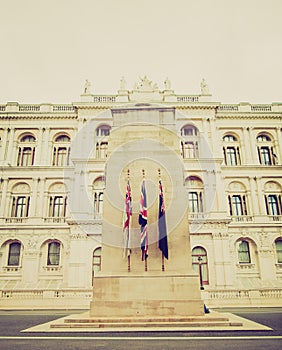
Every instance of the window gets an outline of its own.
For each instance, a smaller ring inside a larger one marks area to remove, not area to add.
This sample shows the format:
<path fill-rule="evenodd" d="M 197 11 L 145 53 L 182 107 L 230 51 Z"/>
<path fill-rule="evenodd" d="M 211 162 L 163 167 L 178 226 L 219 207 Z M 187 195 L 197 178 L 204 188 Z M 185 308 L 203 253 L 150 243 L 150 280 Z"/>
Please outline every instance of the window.
<path fill-rule="evenodd" d="M 198 136 L 198 129 L 195 127 L 191 125 L 188 125 L 184 126 L 181 130 L 181 136 Z"/>
<path fill-rule="evenodd" d="M 233 135 L 228 134 L 223 137 L 224 146 L 223 147 L 223 152 L 225 165 L 230 166 L 240 165 L 241 164 L 240 151 L 239 143 L 237 138 Z"/>
<path fill-rule="evenodd" d="M 202 193 L 194 192 L 190 192 L 188 193 L 189 207 L 189 211 L 192 213 L 196 213 L 203 212 L 202 195 Z"/>
<path fill-rule="evenodd" d="M 239 264 L 244 263 L 251 263 L 250 250 L 249 245 L 250 244 L 246 241 L 243 240 L 238 242 L 238 260 Z"/>
<path fill-rule="evenodd" d="M 108 142 L 100 142 L 99 144 L 99 141 L 96 145 L 96 158 L 101 159 L 106 159 L 107 155 L 108 146 Z"/>
<path fill-rule="evenodd" d="M 92 278 L 92 286 L 93 284 L 93 280 L 95 276 L 101 269 L 101 254 L 102 252 L 100 247 L 98 248 L 96 248 L 93 253 L 93 261 Z"/>
<path fill-rule="evenodd" d="M 182 139 L 181 143 L 181 147 L 182 157 L 185 159 L 191 159 L 198 158 L 199 154 L 198 153 L 199 135 L 198 130 L 195 126 L 191 125 L 187 125 L 183 127 L 182 126 L 181 133 Z"/>
<path fill-rule="evenodd" d="M 277 239 L 279 240 L 276 240 L 275 245 L 276 251 L 277 263 L 282 264 L 282 241 L 281 239 Z"/>
<path fill-rule="evenodd" d="M 9 247 L 8 260 L 8 266 L 19 266 L 20 264 L 20 260 L 21 244 L 18 242 L 12 242 L 14 243 L 10 243 Z"/>
<path fill-rule="evenodd" d="M 57 137 L 56 137 L 54 142 L 53 155 L 53 165 L 56 166 L 64 166 L 69 165 L 70 149 L 70 140 L 69 136 L 65 135 L 61 135 Z"/>
<path fill-rule="evenodd" d="M 30 196 L 13 196 L 12 199 L 12 210 L 11 217 L 21 218 L 24 217 L 28 217 L 29 209 Z"/>
<path fill-rule="evenodd" d="M 231 217 L 232 216 L 238 216 L 247 215 L 246 196 L 244 195 L 229 195 L 228 197 L 229 203 L 229 208 Z"/>
<path fill-rule="evenodd" d="M 109 136 L 111 128 L 109 125 L 103 125 L 99 127 L 96 130 L 96 136 L 101 137 L 105 136 Z"/>
<path fill-rule="evenodd" d="M 52 217 L 65 217 L 66 213 L 66 202 L 67 198 L 62 196 L 51 196 L 49 202 L 49 216 Z"/>
<path fill-rule="evenodd" d="M 191 176 L 186 179 L 185 184 L 186 189 L 188 192 L 188 201 L 189 213 L 203 213 L 204 209 L 203 202 L 203 183 L 201 179 L 196 176 Z"/>
<path fill-rule="evenodd" d="M 265 195 L 266 211 L 268 216 L 269 215 L 274 215 L 272 216 L 278 215 L 282 215 L 281 199 L 281 195 L 273 194 L 269 194 L 271 195 Z"/>
<path fill-rule="evenodd" d="M 50 265 L 54 266 L 58 266 L 60 261 L 60 243 L 56 242 L 50 242 L 48 245 L 48 246 L 47 265 L 50 266 Z"/>
<path fill-rule="evenodd" d="M 93 184 L 93 197 L 94 203 L 93 201 L 94 207 L 94 217 L 99 218 L 102 216 L 103 210 L 103 198 L 105 185 L 104 178 L 102 177 L 100 177 L 96 179 Z"/>
<path fill-rule="evenodd" d="M 197 142 L 193 142 L 185 141 L 186 142 L 182 142 L 182 152 L 183 158 L 187 159 L 191 159 L 199 157 L 198 156 L 198 144 Z"/>
<path fill-rule="evenodd" d="M 278 159 L 274 151 L 274 144 L 270 136 L 263 134 L 261 134 L 257 136 L 257 146 L 259 162 L 262 165 L 269 166 L 278 164 Z"/>
<path fill-rule="evenodd" d="M 192 249 L 192 264 L 193 270 L 197 273 L 199 273 L 200 281 L 200 285 L 208 285 L 209 283 L 208 272 L 208 268 L 207 253 L 205 249 L 199 246 Z"/>
<path fill-rule="evenodd" d="M 26 135 L 21 138 L 20 141 L 18 149 L 18 154 L 17 165 L 20 166 L 30 166 L 34 164 L 35 150 L 35 144 L 36 140 L 34 136 L 30 135 Z"/>

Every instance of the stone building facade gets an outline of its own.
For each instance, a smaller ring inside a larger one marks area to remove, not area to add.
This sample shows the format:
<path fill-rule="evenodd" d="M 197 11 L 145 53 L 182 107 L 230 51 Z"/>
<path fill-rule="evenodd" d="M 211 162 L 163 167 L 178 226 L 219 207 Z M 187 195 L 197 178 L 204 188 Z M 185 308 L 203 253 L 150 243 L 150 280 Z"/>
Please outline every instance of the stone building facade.
<path fill-rule="evenodd" d="M 193 267 L 199 274 L 200 283 L 203 288 L 202 296 L 210 306 L 235 305 L 280 305 L 282 293 L 282 208 L 281 204 L 282 174 L 282 103 L 260 104 L 241 103 L 228 105 L 213 101 L 207 83 L 202 80 L 200 95 L 178 95 L 172 89 L 170 81 L 166 79 L 163 90 L 144 76 L 130 91 L 126 87 L 126 82 L 122 78 L 119 91 L 114 95 L 97 95 L 90 92 L 90 83 L 86 82 L 80 102 L 62 105 L 58 104 L 21 104 L 10 102 L 0 105 L 0 190 L 0 308 L 49 307 L 88 308 L 92 295 L 93 277 L 101 265 L 101 236 L 107 153 L 109 136 L 113 127 L 111 111 L 118 107 L 134 106 L 144 108 L 156 105 L 175 110 L 175 118 L 172 124 L 165 126 L 179 137 L 179 153 L 183 168 L 183 179 L 187 193 L 192 261 Z"/>

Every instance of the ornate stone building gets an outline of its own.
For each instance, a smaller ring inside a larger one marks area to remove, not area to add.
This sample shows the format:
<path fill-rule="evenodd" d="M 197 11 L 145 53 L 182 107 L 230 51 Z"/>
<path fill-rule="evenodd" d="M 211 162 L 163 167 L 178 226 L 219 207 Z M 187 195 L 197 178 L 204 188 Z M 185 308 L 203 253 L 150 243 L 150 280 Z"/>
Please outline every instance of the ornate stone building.
<path fill-rule="evenodd" d="M 202 80 L 200 95 L 177 95 L 172 89 L 170 80 L 166 79 L 163 90 L 144 76 L 131 91 L 127 89 L 125 80 L 121 80 L 120 89 L 116 95 L 98 95 L 90 93 L 90 83 L 86 82 L 80 102 L 65 105 L 51 104 L 21 104 L 10 102 L 0 105 L 0 283 L 0 308 L 15 307 L 50 307 L 87 308 L 91 299 L 94 273 L 101 267 L 101 227 L 103 212 L 104 179 L 110 134 L 113 127 L 111 111 L 121 106 L 146 109 L 156 105 L 174 111 L 174 119 L 165 127 L 179 137 L 179 153 L 183 168 L 183 179 L 187 191 L 193 267 L 199 274 L 203 297 L 210 306 L 235 305 L 278 305 L 282 295 L 282 211 L 281 200 L 282 178 L 282 103 L 253 105 L 249 103 L 227 104 L 213 102 L 206 82 Z"/>

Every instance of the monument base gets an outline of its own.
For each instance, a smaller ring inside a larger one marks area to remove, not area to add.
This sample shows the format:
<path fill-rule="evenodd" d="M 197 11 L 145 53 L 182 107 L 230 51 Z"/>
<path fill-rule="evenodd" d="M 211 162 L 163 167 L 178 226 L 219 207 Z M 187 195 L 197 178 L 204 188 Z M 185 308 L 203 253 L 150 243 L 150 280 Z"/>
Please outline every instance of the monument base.
<path fill-rule="evenodd" d="M 161 274 L 146 276 L 145 272 L 143 275 L 125 276 L 96 276 L 95 279 L 93 300 L 90 306 L 90 317 L 150 317 L 165 316 L 169 317 L 184 316 L 204 316 L 204 303 L 201 299 L 200 295 L 199 284 L 197 275 L 175 275 Z"/>

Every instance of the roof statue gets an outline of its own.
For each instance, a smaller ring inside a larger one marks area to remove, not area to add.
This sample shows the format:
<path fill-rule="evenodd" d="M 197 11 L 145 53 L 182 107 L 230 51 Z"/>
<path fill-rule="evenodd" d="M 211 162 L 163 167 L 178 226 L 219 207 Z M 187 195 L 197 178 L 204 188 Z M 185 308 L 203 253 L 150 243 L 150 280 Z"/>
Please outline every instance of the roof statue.
<path fill-rule="evenodd" d="M 209 87 L 208 86 L 205 80 L 206 79 L 202 79 L 201 84 L 201 95 L 210 95 Z"/>
<path fill-rule="evenodd" d="M 120 81 L 120 90 L 124 91 L 125 89 L 126 91 L 126 81 L 123 75 Z"/>
<path fill-rule="evenodd" d="M 164 80 L 165 90 L 171 90 L 171 82 L 167 77 L 165 81 Z"/>
<path fill-rule="evenodd" d="M 84 88 L 83 94 L 90 94 L 90 89 L 91 83 L 86 79 L 85 83 Z"/>

